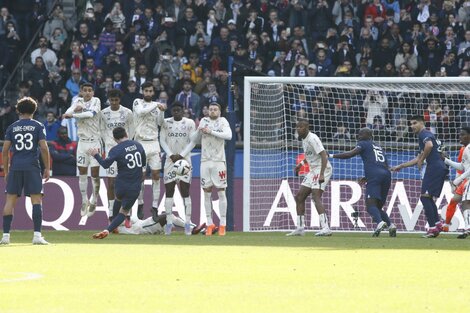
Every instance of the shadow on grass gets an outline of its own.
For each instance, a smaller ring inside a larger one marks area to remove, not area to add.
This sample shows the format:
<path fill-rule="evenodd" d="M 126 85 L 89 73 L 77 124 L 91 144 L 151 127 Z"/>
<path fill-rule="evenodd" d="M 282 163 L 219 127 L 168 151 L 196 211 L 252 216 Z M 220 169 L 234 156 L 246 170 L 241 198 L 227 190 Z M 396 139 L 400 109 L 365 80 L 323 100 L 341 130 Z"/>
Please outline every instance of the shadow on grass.
<path fill-rule="evenodd" d="M 101 240 L 91 239 L 93 231 L 44 231 L 44 235 L 47 240 L 54 245 L 67 244 L 78 244 L 99 245 L 103 244 L 136 245 L 164 245 L 199 246 L 254 247 L 293 248 L 305 248 L 335 250 L 385 249 L 407 249 L 430 250 L 470 250 L 470 239 L 461 240 L 457 239 L 455 234 L 445 234 L 433 239 L 421 238 L 422 234 L 398 234 L 396 238 L 390 238 L 387 233 L 378 238 L 372 238 L 370 233 L 335 233 L 330 237 L 314 237 L 312 233 L 308 233 L 303 237 L 286 237 L 285 233 L 277 232 L 250 233 L 234 232 L 229 232 L 224 238 L 217 235 L 210 237 L 199 235 L 189 237 L 180 232 L 174 232 L 171 236 L 155 235 L 113 235 Z M 12 243 L 31 243 L 32 233 L 25 231 L 12 232 Z"/>

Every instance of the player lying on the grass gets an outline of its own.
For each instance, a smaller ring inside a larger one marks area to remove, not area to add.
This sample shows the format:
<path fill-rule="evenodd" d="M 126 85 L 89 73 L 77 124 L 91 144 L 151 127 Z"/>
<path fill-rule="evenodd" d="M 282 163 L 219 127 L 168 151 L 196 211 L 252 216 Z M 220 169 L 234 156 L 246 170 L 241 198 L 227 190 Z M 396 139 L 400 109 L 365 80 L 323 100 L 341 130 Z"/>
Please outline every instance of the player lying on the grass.
<path fill-rule="evenodd" d="M 92 148 L 87 152 L 94 157 L 103 168 L 108 169 L 115 161 L 117 164 L 117 175 L 115 183 L 115 200 L 113 210 L 117 211 L 119 207 L 119 213 L 115 215 L 108 228 L 99 233 L 94 234 L 93 238 L 98 239 L 102 239 L 108 236 L 108 234 L 124 222 L 127 214 L 137 199 L 141 190 L 141 185 L 143 177 L 143 169 L 146 163 L 146 155 L 144 149 L 140 143 L 128 139 L 128 135 L 123 127 L 118 127 L 113 130 L 113 136 L 118 144 L 111 149 L 107 158 L 103 160 L 100 155 L 98 149 Z"/>
<path fill-rule="evenodd" d="M 454 162 L 447 158 L 445 159 L 445 163 L 450 166 L 458 170 L 462 171 L 464 172 L 460 175 L 452 182 L 454 186 L 458 186 L 460 189 L 460 185 L 463 184 L 466 179 L 470 177 L 470 145 L 467 144 L 470 142 L 470 127 L 462 127 L 460 134 L 460 140 L 462 144 L 466 145 L 462 158 L 462 162 Z M 462 202 L 461 207 L 463 211 L 465 226 L 464 232 L 457 237 L 460 239 L 464 239 L 470 235 L 470 192 L 468 183 L 461 198 Z"/>
<path fill-rule="evenodd" d="M 381 231 L 388 227 L 390 237 L 396 237 L 396 226 L 391 222 L 389 217 L 383 209 L 391 183 L 391 174 L 386 156 L 381 147 L 372 140 L 372 131 L 368 128 L 362 128 L 359 132 L 357 137 L 358 141 L 356 146 L 353 150 L 343 153 L 331 155 L 332 158 L 343 159 L 348 159 L 358 155 L 361 156 L 364 166 L 366 185 L 366 204 L 367 210 L 377 225 L 373 235 L 374 237 L 378 237 Z"/>
<path fill-rule="evenodd" d="M 126 227 L 125 225 L 121 225 L 116 229 L 119 234 L 141 235 L 142 234 L 161 234 L 165 233 L 167 222 L 167 218 L 166 213 L 164 213 L 160 215 L 151 214 L 153 215 L 144 220 L 136 219 L 131 219 L 131 227 Z M 179 217 L 172 214 L 171 220 L 173 226 L 186 229 L 185 226 L 186 224 L 184 220 Z M 189 228 L 190 232 L 195 229 L 196 225 L 189 222 Z"/>
<path fill-rule="evenodd" d="M 171 109 L 172 117 L 165 119 L 161 128 L 160 143 L 166 154 L 166 159 L 164 169 L 164 181 L 166 194 L 165 203 L 165 211 L 168 219 L 165 234 L 170 236 L 172 227 L 172 217 L 173 197 L 176 185 L 178 182 L 185 209 L 185 219 L 187 223 L 185 230 L 185 235 L 191 235 L 191 228 L 190 226 L 192 206 L 190 194 L 191 170 L 187 175 L 181 176 L 176 175 L 174 168 L 174 162 L 183 159 L 182 152 L 190 143 L 190 139 L 196 129 L 194 121 L 183 116 L 184 110 L 181 102 L 174 102 Z M 184 158 L 191 165 L 191 159 L 190 152 Z"/>
<path fill-rule="evenodd" d="M 332 233 L 328 225 L 328 219 L 321 200 L 322 195 L 332 175 L 332 167 L 328 159 L 327 154 L 318 136 L 309 131 L 309 123 L 305 120 L 299 120 L 297 123 L 297 133 L 302 140 L 302 144 L 305 155 L 305 159 L 296 166 L 295 170 L 296 174 L 305 163 L 308 163 L 310 171 L 305 177 L 301 185 L 300 189 L 295 196 L 297 213 L 297 228 L 286 236 L 303 236 L 305 232 L 305 224 L 304 220 L 305 210 L 305 202 L 307 197 L 311 194 L 317 211 L 319 216 L 320 226 L 321 230 L 314 235 L 317 236 L 331 236 Z"/>
<path fill-rule="evenodd" d="M 10 125 L 6 131 L 2 154 L 6 186 L 6 199 L 3 212 L 3 234 L 0 244 L 6 245 L 10 243 L 10 230 L 13 218 L 14 208 L 18 199 L 24 191 L 25 196 L 29 196 L 32 204 L 32 214 L 34 229 L 33 244 L 44 245 L 49 243 L 41 236 L 43 186 L 42 179 L 48 181 L 50 173 L 50 157 L 46 139 L 44 125 L 33 119 L 33 115 L 37 109 L 37 102 L 28 96 L 19 100 L 17 104 L 17 112 L 19 116 L 19 120 Z M 41 178 L 41 170 L 39 160 L 39 150 L 44 166 L 44 171 Z M 10 160 L 10 152 L 12 152 L 11 163 Z"/>
<path fill-rule="evenodd" d="M 418 135 L 420 152 L 418 156 L 414 159 L 391 168 L 392 171 L 398 171 L 404 168 L 417 165 L 420 172 L 425 160 L 427 165 L 422 179 L 421 194 L 420 198 L 429 227 L 428 232 L 422 237 L 427 238 L 435 238 L 440 234 L 443 224 L 439 216 L 437 206 L 434 199 L 440 196 L 445 180 L 448 175 L 449 171 L 441 156 L 441 142 L 435 138 L 433 134 L 425 128 L 423 117 L 417 115 L 410 118 L 411 127 L 414 133 Z"/>
<path fill-rule="evenodd" d="M 443 226 L 443 231 L 448 232 L 453 217 L 457 209 L 457 205 L 462 199 L 468 180 L 464 179 L 454 190 L 454 194 L 449 204 L 447 205 L 445 222 Z M 470 143 L 470 136 L 466 135 L 462 137 L 462 132 L 467 132 L 462 130 L 461 131 L 460 138 L 460 142 L 463 146 L 460 149 L 459 154 L 457 160 L 458 163 L 462 162 L 463 154 L 467 145 Z M 464 172 L 458 169 L 456 172 L 456 178 L 460 176 Z"/>

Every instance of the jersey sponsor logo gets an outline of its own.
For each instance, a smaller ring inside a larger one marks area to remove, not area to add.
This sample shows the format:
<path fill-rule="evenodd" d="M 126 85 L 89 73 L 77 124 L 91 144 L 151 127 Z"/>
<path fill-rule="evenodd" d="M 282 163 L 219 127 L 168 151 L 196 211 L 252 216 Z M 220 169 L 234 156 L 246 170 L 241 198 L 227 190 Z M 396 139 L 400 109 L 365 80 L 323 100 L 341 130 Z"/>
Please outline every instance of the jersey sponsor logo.
<path fill-rule="evenodd" d="M 168 133 L 168 137 L 187 137 L 187 134 L 185 133 Z"/>
<path fill-rule="evenodd" d="M 225 180 L 226 178 L 226 171 L 219 171 L 218 176 L 219 174 L 219 177 L 221 180 Z"/>
<path fill-rule="evenodd" d="M 113 123 L 109 123 L 106 125 L 108 129 L 109 128 L 124 127 L 126 126 L 126 123 L 124 122 L 115 122 Z"/>
<path fill-rule="evenodd" d="M 36 126 L 29 125 L 26 125 L 22 126 L 14 126 L 13 128 L 13 132 L 28 131 L 34 131 Z"/>

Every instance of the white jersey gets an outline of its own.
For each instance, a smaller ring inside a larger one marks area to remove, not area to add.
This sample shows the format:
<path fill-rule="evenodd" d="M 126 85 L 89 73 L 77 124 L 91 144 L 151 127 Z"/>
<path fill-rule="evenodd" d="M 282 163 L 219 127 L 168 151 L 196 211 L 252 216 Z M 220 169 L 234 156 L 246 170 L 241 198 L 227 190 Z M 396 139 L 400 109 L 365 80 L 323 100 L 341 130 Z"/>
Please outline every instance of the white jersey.
<path fill-rule="evenodd" d="M 162 125 L 164 118 L 163 112 L 157 106 L 157 102 L 152 101 L 150 102 L 146 102 L 142 99 L 135 99 L 133 104 L 134 120 L 134 139 L 138 141 L 158 141 L 158 126 Z"/>
<path fill-rule="evenodd" d="M 228 122 L 224 117 L 220 117 L 215 120 L 213 120 L 208 117 L 204 117 L 201 121 L 199 127 L 200 128 L 208 127 L 213 132 L 210 134 L 204 134 L 199 131 L 199 135 L 201 136 L 201 161 L 220 161 L 225 162 L 226 159 L 224 147 L 225 147 L 225 140 L 230 140 L 232 136 L 231 128 Z"/>
<path fill-rule="evenodd" d="M 305 139 L 302 140 L 302 144 L 305 155 L 305 158 L 307 161 L 311 170 L 315 168 L 321 169 L 321 158 L 320 153 L 325 150 L 323 146 L 321 141 L 317 135 L 310 132 Z M 328 160 L 327 167 L 331 166 Z"/>
<path fill-rule="evenodd" d="M 462 155 L 462 159 L 461 163 L 464 168 L 463 172 L 470 170 L 470 144 L 466 146 Z"/>
<path fill-rule="evenodd" d="M 100 140 L 100 118 L 99 113 L 101 110 L 101 103 L 99 98 L 93 97 L 88 101 L 86 103 L 82 97 L 77 97 L 75 101 L 73 101 L 71 106 L 67 109 L 66 114 L 73 114 L 73 116 L 77 121 L 77 133 L 79 140 Z M 74 112 L 74 110 L 78 105 L 82 106 L 83 110 L 79 112 Z"/>
<path fill-rule="evenodd" d="M 117 127 L 123 127 L 126 131 L 129 137 L 129 138 L 133 138 L 133 127 L 132 123 L 133 119 L 133 114 L 131 110 L 121 105 L 117 111 L 111 110 L 111 107 L 107 107 L 100 112 L 101 137 L 104 141 L 107 150 L 117 145 L 114 139 L 113 134 L 113 129 Z"/>
<path fill-rule="evenodd" d="M 174 154 L 180 154 L 188 144 L 190 144 L 191 135 L 195 132 L 196 129 L 194 121 L 185 117 L 184 117 L 179 121 L 175 121 L 173 117 L 164 120 L 161 130 L 160 142 L 163 149 L 166 153 L 166 157 L 168 160 L 170 156 Z M 191 158 L 189 154 L 185 159 L 191 164 Z"/>

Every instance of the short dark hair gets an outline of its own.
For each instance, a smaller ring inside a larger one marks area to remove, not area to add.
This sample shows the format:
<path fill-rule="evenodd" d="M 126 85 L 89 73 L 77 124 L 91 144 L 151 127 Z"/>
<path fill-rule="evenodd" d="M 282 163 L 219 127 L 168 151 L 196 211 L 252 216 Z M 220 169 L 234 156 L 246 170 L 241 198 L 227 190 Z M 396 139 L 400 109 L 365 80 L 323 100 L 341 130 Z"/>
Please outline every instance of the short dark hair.
<path fill-rule="evenodd" d="M 182 109 L 184 108 L 183 104 L 179 101 L 176 101 L 172 103 L 172 110 L 174 107 L 178 107 Z"/>
<path fill-rule="evenodd" d="M 108 93 L 108 98 L 121 98 L 122 96 L 122 91 L 118 89 L 111 89 Z"/>
<path fill-rule="evenodd" d="M 30 97 L 24 97 L 17 101 L 17 107 L 16 105 L 17 111 L 21 114 L 27 114 L 32 115 L 37 109 L 37 101 L 34 99 Z"/>
<path fill-rule="evenodd" d="M 122 127 L 117 127 L 113 129 L 113 135 L 114 139 L 119 140 L 127 136 L 126 130 Z"/>
<path fill-rule="evenodd" d="M 141 87 L 143 91 L 145 88 L 149 88 L 149 87 L 153 88 L 154 92 L 155 90 L 155 86 L 151 83 L 153 82 L 147 81 L 143 83 Z"/>
<path fill-rule="evenodd" d="M 68 131 L 67 127 L 63 126 L 60 126 L 57 132 L 59 134 L 63 133 L 67 133 L 68 135 Z"/>
<path fill-rule="evenodd" d="M 424 120 L 423 116 L 419 115 L 413 115 L 410 119 L 411 120 L 409 121 L 414 120 L 421 122 L 424 122 Z"/>
<path fill-rule="evenodd" d="M 80 89 L 82 89 L 86 87 L 89 87 L 94 88 L 92 84 L 88 82 L 83 82 L 85 83 L 80 84 Z"/>
<path fill-rule="evenodd" d="M 309 124 L 310 125 L 308 120 L 303 118 L 299 118 L 297 121 L 297 124 L 304 124 L 308 126 L 309 128 Z"/>

